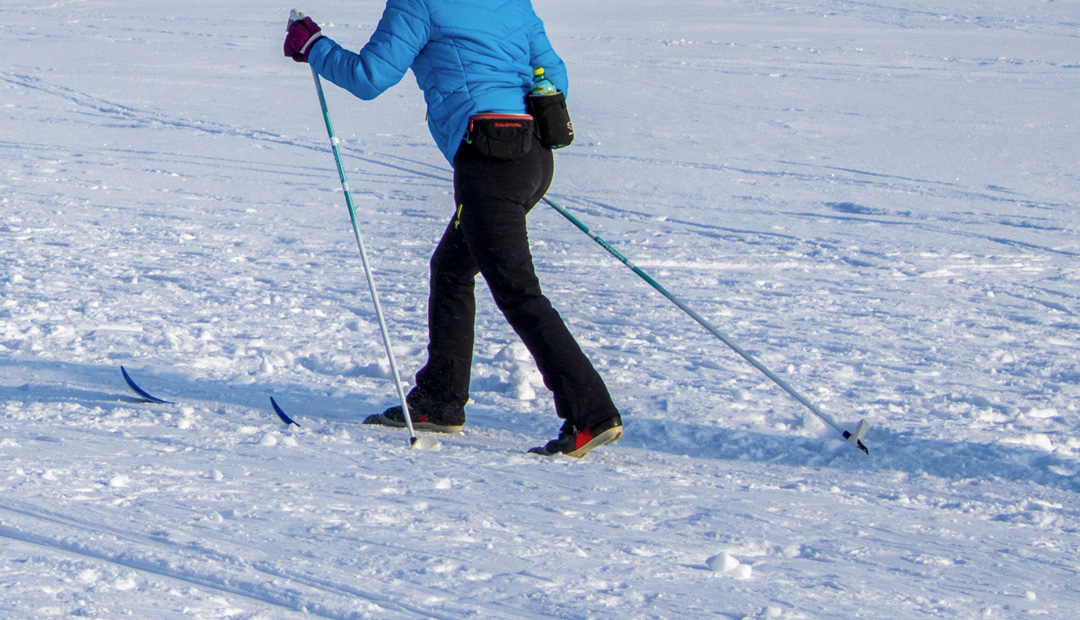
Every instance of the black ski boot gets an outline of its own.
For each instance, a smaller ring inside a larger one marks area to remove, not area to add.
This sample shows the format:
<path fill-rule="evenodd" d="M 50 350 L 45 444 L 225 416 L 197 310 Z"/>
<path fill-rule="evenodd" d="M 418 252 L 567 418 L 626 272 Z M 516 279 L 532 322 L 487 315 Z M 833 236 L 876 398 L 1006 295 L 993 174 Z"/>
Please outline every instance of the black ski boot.
<path fill-rule="evenodd" d="M 407 397 L 413 429 L 445 433 L 461 433 L 465 422 L 464 405 L 436 400 L 417 388 L 413 388 Z M 363 423 L 401 428 L 407 427 L 401 405 L 388 408 L 380 414 L 374 414 L 367 416 Z"/>
<path fill-rule="evenodd" d="M 612 443 L 620 439 L 624 433 L 620 416 L 616 416 L 579 431 L 569 422 L 564 423 L 557 439 L 548 442 L 545 446 L 532 448 L 528 452 L 546 456 L 561 454 L 576 458 L 581 458 L 595 448 Z"/>

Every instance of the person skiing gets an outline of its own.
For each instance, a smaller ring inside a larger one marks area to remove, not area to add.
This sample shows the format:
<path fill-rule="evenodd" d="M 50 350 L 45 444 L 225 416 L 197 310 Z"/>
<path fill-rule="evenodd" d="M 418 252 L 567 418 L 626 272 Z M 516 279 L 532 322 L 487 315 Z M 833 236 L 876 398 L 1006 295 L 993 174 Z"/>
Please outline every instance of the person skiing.
<path fill-rule="evenodd" d="M 429 132 L 454 171 L 455 211 L 431 258 L 428 309 L 428 360 L 415 376 L 415 385 L 406 398 L 414 429 L 453 433 L 463 430 L 471 376 L 475 315 L 474 276 L 482 274 L 500 311 L 533 356 L 546 387 L 553 393 L 556 412 L 564 421 L 557 438 L 529 452 L 580 456 L 623 437 L 622 420 L 605 384 L 539 286 L 529 246 L 525 217 L 549 189 L 554 170 L 552 150 L 538 138 L 525 104 L 535 69 L 542 68 L 560 92 L 568 92 L 567 68 L 553 48 L 530 0 L 388 0 L 377 28 L 363 48 L 355 54 L 325 36 L 309 16 L 290 21 L 284 45 L 284 55 L 308 64 L 321 76 L 366 101 L 397 84 L 410 68 L 426 98 Z M 363 423 L 400 427 L 406 426 L 401 405 L 367 417 Z"/>

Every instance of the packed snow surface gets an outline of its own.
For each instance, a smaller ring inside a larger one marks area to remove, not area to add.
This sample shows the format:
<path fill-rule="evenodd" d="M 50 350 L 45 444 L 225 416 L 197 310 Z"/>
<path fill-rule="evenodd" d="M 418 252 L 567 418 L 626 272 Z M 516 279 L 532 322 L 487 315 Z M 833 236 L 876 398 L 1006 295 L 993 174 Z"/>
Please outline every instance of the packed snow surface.
<path fill-rule="evenodd" d="M 526 454 L 556 434 L 560 423 L 531 360 L 479 284 L 478 340 L 467 430 L 429 451 L 409 449 L 407 433 L 358 423 L 397 400 L 309 70 L 281 55 L 288 6 L 250 0 L 161 2 L 3 0 L 0 17 L 0 617 L 192 618 L 1075 618 L 1080 605 L 1080 122 L 1080 22 L 1074 1 L 534 0 L 556 47 L 568 63 L 577 143 L 558 153 L 551 197 L 842 425 L 871 424 L 866 457 L 553 210 L 540 204 L 531 216 L 530 233 L 542 284 L 608 383 L 625 417 L 626 438 L 579 461 Z M 427 260 L 452 211 L 451 172 L 425 130 L 423 98 L 410 77 L 367 104 L 326 83 L 328 100 L 397 359 L 407 380 L 425 360 Z M 301 8 L 347 48 L 359 49 L 379 21 L 382 1 L 314 0 Z M 121 364 L 145 390 L 173 404 L 140 403 L 121 378 Z M 272 395 L 301 425 L 285 428 L 269 408 Z"/>

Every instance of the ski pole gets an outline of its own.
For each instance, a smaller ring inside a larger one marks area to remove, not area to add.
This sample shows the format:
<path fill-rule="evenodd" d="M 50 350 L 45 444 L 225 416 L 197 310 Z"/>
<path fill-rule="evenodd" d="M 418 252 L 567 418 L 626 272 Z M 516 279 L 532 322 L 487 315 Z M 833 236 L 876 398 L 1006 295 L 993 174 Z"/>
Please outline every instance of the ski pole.
<path fill-rule="evenodd" d="M 412 424 L 406 397 L 392 349 L 389 333 L 378 296 L 373 276 L 369 265 L 363 240 L 359 229 L 354 206 L 338 147 L 339 141 L 335 136 L 320 78 L 313 66 L 312 72 L 324 120 L 345 198 L 355 238 L 357 243 L 369 290 L 372 297 L 379 325 L 405 421 L 410 437 L 410 445 L 417 448 L 430 449 L 438 445 L 438 440 L 430 436 L 418 438 Z"/>
<path fill-rule="evenodd" d="M 847 431 L 828 415 L 728 337 L 685 303 L 666 289 L 639 267 L 633 263 L 603 239 L 594 233 L 583 223 L 563 207 L 545 196 L 543 200 L 641 278 L 747 361 L 790 395 L 806 407 L 821 420 L 839 432 L 844 439 L 869 455 L 868 449 L 862 442 L 869 428 L 865 420 L 859 422 L 854 432 Z"/>

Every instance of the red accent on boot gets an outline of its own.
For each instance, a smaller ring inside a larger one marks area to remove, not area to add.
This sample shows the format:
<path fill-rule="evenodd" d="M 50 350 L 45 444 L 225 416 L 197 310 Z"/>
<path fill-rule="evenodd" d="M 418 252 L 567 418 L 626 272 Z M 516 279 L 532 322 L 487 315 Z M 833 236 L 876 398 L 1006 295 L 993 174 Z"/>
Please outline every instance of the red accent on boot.
<path fill-rule="evenodd" d="M 588 428 L 578 433 L 575 439 L 575 444 L 574 451 L 580 449 L 594 439 L 593 435 L 589 432 Z"/>

